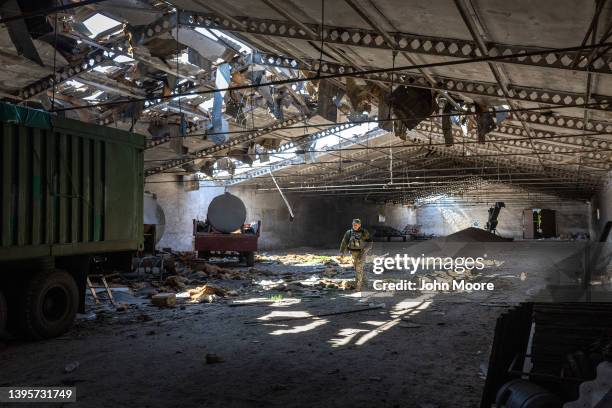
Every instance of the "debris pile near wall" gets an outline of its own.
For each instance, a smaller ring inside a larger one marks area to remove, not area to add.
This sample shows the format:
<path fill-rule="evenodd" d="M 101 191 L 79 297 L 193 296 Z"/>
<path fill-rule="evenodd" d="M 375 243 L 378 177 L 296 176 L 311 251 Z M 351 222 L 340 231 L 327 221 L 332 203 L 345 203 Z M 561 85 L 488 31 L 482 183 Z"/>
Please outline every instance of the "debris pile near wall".
<path fill-rule="evenodd" d="M 483 229 L 473 227 L 469 227 L 449 235 L 445 237 L 437 238 L 439 240 L 454 242 L 507 242 L 514 240 L 511 238 L 505 238 L 491 233 Z"/>

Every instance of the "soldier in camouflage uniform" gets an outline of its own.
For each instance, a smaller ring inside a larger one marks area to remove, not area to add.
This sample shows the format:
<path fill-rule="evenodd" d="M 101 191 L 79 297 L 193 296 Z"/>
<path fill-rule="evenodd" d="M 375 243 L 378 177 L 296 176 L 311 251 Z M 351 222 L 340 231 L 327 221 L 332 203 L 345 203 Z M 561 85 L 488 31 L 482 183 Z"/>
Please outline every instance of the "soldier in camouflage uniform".
<path fill-rule="evenodd" d="M 361 291 L 364 289 L 367 283 L 367 279 L 365 269 L 366 254 L 371 249 L 372 245 L 371 235 L 366 229 L 362 228 L 360 219 L 354 219 L 352 223 L 352 228 L 347 231 L 344 235 L 340 248 L 341 256 L 345 254 L 347 250 L 350 251 L 356 273 L 356 290 Z"/>

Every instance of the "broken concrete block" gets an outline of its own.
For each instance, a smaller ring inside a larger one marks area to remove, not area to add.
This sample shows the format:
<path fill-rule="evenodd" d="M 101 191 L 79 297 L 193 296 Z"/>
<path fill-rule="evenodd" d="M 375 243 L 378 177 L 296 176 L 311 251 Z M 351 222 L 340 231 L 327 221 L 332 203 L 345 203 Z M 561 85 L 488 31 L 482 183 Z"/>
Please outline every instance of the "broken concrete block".
<path fill-rule="evenodd" d="M 186 286 L 185 284 L 187 280 L 186 278 L 179 276 L 176 275 L 168 277 L 165 281 L 164 284 L 178 290 L 183 290 Z"/>
<path fill-rule="evenodd" d="M 173 293 L 158 293 L 160 294 L 155 295 L 151 298 L 152 300 L 152 304 L 153 304 L 159 307 L 172 307 L 176 305 L 176 295 Z"/>

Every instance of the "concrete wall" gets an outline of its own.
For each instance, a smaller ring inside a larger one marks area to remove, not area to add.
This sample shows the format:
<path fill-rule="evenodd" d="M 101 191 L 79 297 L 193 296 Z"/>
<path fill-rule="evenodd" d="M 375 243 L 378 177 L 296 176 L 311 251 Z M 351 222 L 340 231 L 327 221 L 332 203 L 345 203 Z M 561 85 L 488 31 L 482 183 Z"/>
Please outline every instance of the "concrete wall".
<path fill-rule="evenodd" d="M 609 171 L 606 182 L 601 191 L 596 195 L 595 195 L 591 201 L 591 227 L 593 239 L 599 239 L 605 223 L 612 220 L 612 172 Z M 608 237 L 608 242 L 612 241 L 612 237 Z M 599 208 L 599 218 L 597 218 L 597 211 Z"/>
<path fill-rule="evenodd" d="M 376 205 L 359 198 L 325 197 L 311 195 L 289 194 L 288 199 L 294 210 L 295 220 L 289 223 L 289 212 L 278 192 L 260 192 L 248 187 L 234 186 L 227 190 L 243 199 L 247 208 L 247 222 L 262 220 L 262 234 L 260 240 L 260 248 L 266 250 L 306 246 L 336 248 L 343 234 L 349 227 L 353 218 L 361 218 L 366 227 L 379 223 L 378 216 L 383 215 L 386 219 L 383 224 L 402 230 L 406 224 L 421 224 L 423 233 L 444 236 L 471 226 L 484 226 L 488 218 L 489 203 L 473 205 L 458 200 L 455 205 L 410 207 L 397 205 Z M 207 207 L 212 199 L 226 190 L 222 187 L 202 183 L 198 191 L 187 191 L 173 176 L 164 175 L 148 178 L 145 189 L 156 194 L 166 216 L 166 229 L 158 248 L 169 247 L 181 251 L 190 251 L 192 247 L 192 218 L 205 219 Z M 612 218 L 612 189 L 609 183 L 599 196 L 594 198 L 592 206 L 584 202 L 568 201 L 556 203 L 534 201 L 517 205 L 508 204 L 501 212 L 499 219 L 498 232 L 503 236 L 519 239 L 523 236 L 523 210 L 530 208 L 545 208 L 557 210 L 557 232 L 561 235 L 590 232 L 600 231 L 605 221 Z M 600 207 L 600 220 L 594 220 L 595 205 Z"/>
<path fill-rule="evenodd" d="M 338 246 L 343 234 L 350 226 L 353 218 L 361 218 L 364 226 L 378 224 L 378 214 L 386 217 L 384 224 L 401 229 L 407 224 L 415 222 L 414 212 L 405 206 L 381 205 L 370 204 L 358 199 L 346 199 L 330 197 L 321 197 L 292 194 L 286 195 L 295 215 L 294 222 L 289 222 L 289 212 L 278 192 L 258 192 L 250 188 L 234 187 L 229 191 L 240 197 L 247 206 L 247 220 L 262 220 L 262 233 L 259 246 L 263 249 L 276 249 L 306 246 L 334 248 Z"/>
<path fill-rule="evenodd" d="M 211 200 L 226 190 L 222 187 L 208 185 L 202 182 L 199 191 L 187 191 L 182 183 L 178 182 L 174 176 L 164 175 L 148 177 L 144 189 L 157 195 L 157 199 L 164 211 L 166 220 L 165 231 L 157 247 L 161 248 L 168 247 L 178 251 L 192 251 L 192 222 L 193 218 L 206 219 L 206 211 Z"/>
<path fill-rule="evenodd" d="M 557 200 L 551 197 L 543 201 L 533 200 L 523 201 L 519 204 L 513 204 L 507 199 L 506 207 L 501 209 L 497 231 L 502 236 L 523 239 L 523 213 L 524 209 L 540 208 L 556 210 L 557 234 L 563 237 L 579 233 L 589 233 L 589 224 L 590 204 L 581 201 Z M 422 225 L 422 231 L 427 234 L 434 234 L 438 236 L 445 236 L 468 227 L 479 227 L 484 228 L 488 219 L 488 208 L 494 205 L 493 201 L 476 204 L 467 202 L 457 199 L 453 204 L 437 205 L 433 204 L 416 208 L 417 223 Z M 500 196 L 497 200 L 506 201 Z"/>
<path fill-rule="evenodd" d="M 334 248 L 338 246 L 343 233 L 350 227 L 352 219 L 358 217 L 362 219 L 365 226 L 377 224 L 379 214 L 386 217 L 384 224 L 400 229 L 409 223 L 413 224 L 416 220 L 414 211 L 404 206 L 384 205 L 376 205 L 357 199 L 339 199 L 331 197 L 321 197 L 290 194 L 288 198 L 295 214 L 294 222 L 290 222 L 287 207 L 277 192 L 258 192 L 251 188 L 236 186 L 227 190 L 240 197 L 247 207 L 247 222 L 262 220 L 262 234 L 260 238 L 260 248 L 266 250 L 306 246 Z M 192 251 L 192 218 L 205 219 L 208 206 L 212 199 L 224 192 L 224 188 L 202 182 L 198 191 L 186 191 L 185 187 L 172 176 L 162 175 L 147 179 L 146 190 L 156 194 L 158 202 L 164 210 L 166 219 L 165 232 L 157 248 L 169 247 L 178 251 Z"/>

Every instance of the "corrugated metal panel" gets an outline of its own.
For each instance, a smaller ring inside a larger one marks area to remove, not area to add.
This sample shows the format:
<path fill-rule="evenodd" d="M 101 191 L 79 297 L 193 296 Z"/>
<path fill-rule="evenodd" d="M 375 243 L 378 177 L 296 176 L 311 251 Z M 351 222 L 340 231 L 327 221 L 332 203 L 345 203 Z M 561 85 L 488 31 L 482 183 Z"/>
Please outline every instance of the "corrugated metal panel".
<path fill-rule="evenodd" d="M 0 260 L 16 259 L 48 255 L 68 255 L 123 250 L 135 250 L 142 245 L 143 150 L 145 137 L 127 132 L 70 120 L 53 120 L 53 127 L 48 130 L 7 123 L 0 124 L 1 189 Z"/>

